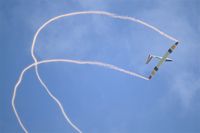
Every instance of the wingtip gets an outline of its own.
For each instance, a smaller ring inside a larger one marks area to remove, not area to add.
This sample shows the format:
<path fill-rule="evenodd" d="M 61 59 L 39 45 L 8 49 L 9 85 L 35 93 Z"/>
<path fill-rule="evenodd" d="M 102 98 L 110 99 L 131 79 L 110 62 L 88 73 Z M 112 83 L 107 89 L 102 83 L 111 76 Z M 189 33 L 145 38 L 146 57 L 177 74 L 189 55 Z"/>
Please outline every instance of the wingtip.
<path fill-rule="evenodd" d="M 151 74 L 148 78 L 150 80 L 152 78 Z"/>
<path fill-rule="evenodd" d="M 175 44 L 176 45 L 180 44 L 179 43 L 178 40 Z"/>

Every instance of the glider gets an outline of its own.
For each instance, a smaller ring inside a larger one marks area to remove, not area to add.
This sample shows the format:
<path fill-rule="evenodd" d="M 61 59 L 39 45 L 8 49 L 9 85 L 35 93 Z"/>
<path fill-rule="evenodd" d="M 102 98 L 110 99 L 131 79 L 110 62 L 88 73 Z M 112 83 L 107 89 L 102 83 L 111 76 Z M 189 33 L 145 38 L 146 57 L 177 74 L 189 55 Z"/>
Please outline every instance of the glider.
<path fill-rule="evenodd" d="M 173 44 L 163 56 L 164 57 L 162 57 L 151 55 L 148 56 L 146 63 L 147 64 L 152 60 L 150 59 L 155 58 L 160 60 L 156 66 L 155 66 L 150 75 L 148 78 L 151 79 L 156 73 L 161 65 L 166 61 L 174 61 L 171 59 L 167 57 L 174 51 L 174 50 L 177 46 L 179 42 L 175 42 L 177 43 Z"/>

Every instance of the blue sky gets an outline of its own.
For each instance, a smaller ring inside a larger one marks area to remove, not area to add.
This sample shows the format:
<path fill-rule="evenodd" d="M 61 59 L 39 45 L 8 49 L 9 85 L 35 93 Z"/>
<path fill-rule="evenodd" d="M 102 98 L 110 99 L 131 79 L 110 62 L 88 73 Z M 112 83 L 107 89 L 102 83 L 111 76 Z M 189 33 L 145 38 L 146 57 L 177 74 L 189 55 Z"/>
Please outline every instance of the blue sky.
<path fill-rule="evenodd" d="M 90 10 L 101 10 L 111 12 L 116 14 L 135 17 L 151 24 L 180 40 L 181 44 L 171 56 L 175 62 L 164 64 L 156 76 L 150 81 L 146 81 L 104 68 L 91 66 L 82 66 L 64 63 L 56 63 L 41 65 L 39 69 L 41 76 L 47 84 L 50 90 L 59 98 L 72 121 L 85 133 L 161 133 L 196 133 L 200 132 L 200 83 L 200 65 L 199 52 L 200 17 L 198 13 L 200 12 L 200 2 L 197 0 L 169 0 L 165 1 L 155 0 L 129 0 L 125 1 L 119 0 L 98 1 L 91 0 L 49 1 L 45 0 L 41 1 L 26 1 L 22 0 L 14 1 L 9 0 L 5 1 L 0 1 L 0 57 L 2 62 L 0 72 L 0 132 L 5 133 L 22 132 L 20 127 L 12 110 L 11 101 L 14 86 L 22 69 L 33 62 L 30 52 L 31 44 L 34 34 L 39 27 L 46 21 L 54 16 L 75 11 Z M 108 17 L 89 15 L 83 15 L 81 16 L 71 17 L 62 19 L 51 24 L 40 34 L 36 46 L 36 55 L 39 60 L 55 58 L 81 59 L 84 60 L 96 60 L 116 65 L 126 69 L 146 75 L 148 75 L 157 61 L 153 61 L 148 65 L 144 65 L 147 55 L 150 53 L 158 55 L 163 55 L 164 53 L 173 42 L 165 38 L 141 25 L 134 23 L 121 20 L 114 20 Z M 33 133 L 56 132 L 75 132 L 64 120 L 60 111 L 57 106 L 48 96 L 37 80 L 34 70 L 32 69 L 26 73 L 17 95 L 16 102 L 16 106 L 23 121 L 29 132 Z"/>

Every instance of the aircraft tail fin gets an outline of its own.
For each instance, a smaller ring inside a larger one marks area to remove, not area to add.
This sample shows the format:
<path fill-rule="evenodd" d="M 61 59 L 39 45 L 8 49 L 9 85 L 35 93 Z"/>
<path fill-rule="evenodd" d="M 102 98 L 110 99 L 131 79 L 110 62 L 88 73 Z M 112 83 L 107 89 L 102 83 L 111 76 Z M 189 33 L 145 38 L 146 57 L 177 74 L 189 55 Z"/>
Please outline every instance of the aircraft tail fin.
<path fill-rule="evenodd" d="M 146 59 L 146 64 L 147 64 L 152 60 L 153 56 L 150 54 L 149 53 L 147 60 Z"/>

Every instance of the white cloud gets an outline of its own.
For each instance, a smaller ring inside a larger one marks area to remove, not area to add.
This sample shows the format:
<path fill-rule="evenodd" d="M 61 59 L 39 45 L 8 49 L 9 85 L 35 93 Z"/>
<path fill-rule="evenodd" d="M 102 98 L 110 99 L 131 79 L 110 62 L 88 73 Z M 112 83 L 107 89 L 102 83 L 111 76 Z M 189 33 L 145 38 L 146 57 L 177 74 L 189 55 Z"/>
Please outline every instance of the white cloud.
<path fill-rule="evenodd" d="M 174 94 L 175 94 L 180 101 L 183 106 L 187 108 L 190 107 L 191 103 L 195 96 L 196 92 L 200 90 L 200 80 L 199 76 L 198 78 L 194 75 L 193 74 L 188 72 L 185 72 L 179 75 L 175 76 L 173 86 L 172 84 L 171 93 Z"/>

